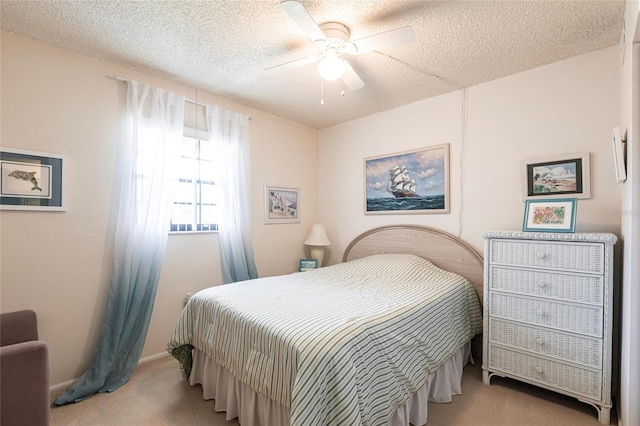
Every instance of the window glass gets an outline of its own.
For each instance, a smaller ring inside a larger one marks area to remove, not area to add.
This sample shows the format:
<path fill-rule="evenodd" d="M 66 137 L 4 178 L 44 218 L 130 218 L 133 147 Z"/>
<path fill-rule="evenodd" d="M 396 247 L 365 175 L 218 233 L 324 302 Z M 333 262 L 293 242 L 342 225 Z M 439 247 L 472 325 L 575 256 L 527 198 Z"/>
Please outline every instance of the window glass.
<path fill-rule="evenodd" d="M 184 137 L 179 146 L 178 182 L 175 191 L 170 231 L 175 232 L 214 231 L 218 229 L 218 209 L 217 202 L 219 198 L 218 189 L 214 180 L 215 166 L 212 147 L 210 142 L 188 137 Z"/>

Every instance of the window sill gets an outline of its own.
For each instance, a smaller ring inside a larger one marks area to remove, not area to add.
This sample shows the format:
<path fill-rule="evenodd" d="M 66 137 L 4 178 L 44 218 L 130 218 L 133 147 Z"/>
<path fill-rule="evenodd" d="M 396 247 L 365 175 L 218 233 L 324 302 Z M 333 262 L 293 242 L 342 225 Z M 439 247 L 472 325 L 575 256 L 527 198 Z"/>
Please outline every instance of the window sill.
<path fill-rule="evenodd" d="M 213 230 L 209 231 L 169 231 L 169 235 L 185 235 L 204 234 L 216 234 L 220 231 L 216 230 Z"/>

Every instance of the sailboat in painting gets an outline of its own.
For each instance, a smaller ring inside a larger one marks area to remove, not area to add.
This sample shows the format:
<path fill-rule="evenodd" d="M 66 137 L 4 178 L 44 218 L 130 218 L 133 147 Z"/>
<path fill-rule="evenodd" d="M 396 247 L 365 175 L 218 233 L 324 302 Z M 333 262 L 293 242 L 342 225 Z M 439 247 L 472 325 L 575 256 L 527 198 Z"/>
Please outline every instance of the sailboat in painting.
<path fill-rule="evenodd" d="M 395 165 L 389 172 L 390 176 L 387 187 L 387 191 L 392 193 L 395 198 L 407 198 L 420 197 L 416 192 L 417 185 L 414 179 L 411 179 L 408 171 L 406 167 Z"/>

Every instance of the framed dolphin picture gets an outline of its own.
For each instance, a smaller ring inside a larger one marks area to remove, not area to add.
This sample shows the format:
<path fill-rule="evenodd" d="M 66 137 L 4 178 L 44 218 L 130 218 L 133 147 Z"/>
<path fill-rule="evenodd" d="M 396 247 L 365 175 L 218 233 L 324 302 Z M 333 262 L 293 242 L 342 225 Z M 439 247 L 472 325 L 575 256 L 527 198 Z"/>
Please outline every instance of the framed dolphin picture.
<path fill-rule="evenodd" d="M 2 147 L 0 151 L 0 209 L 9 210 L 26 210 L 65 211 L 67 207 L 67 157 L 62 155 L 22 150 Z"/>

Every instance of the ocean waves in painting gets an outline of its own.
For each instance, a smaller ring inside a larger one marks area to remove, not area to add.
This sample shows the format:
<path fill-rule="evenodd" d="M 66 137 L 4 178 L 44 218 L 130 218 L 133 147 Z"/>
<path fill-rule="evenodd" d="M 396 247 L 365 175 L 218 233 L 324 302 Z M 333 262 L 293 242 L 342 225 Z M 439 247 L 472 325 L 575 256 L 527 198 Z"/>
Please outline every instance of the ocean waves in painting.
<path fill-rule="evenodd" d="M 427 196 L 411 198 L 367 198 L 366 203 L 367 203 L 366 210 L 368 212 L 403 211 L 422 210 L 441 210 L 445 208 L 445 195 L 438 195 L 436 196 Z"/>

